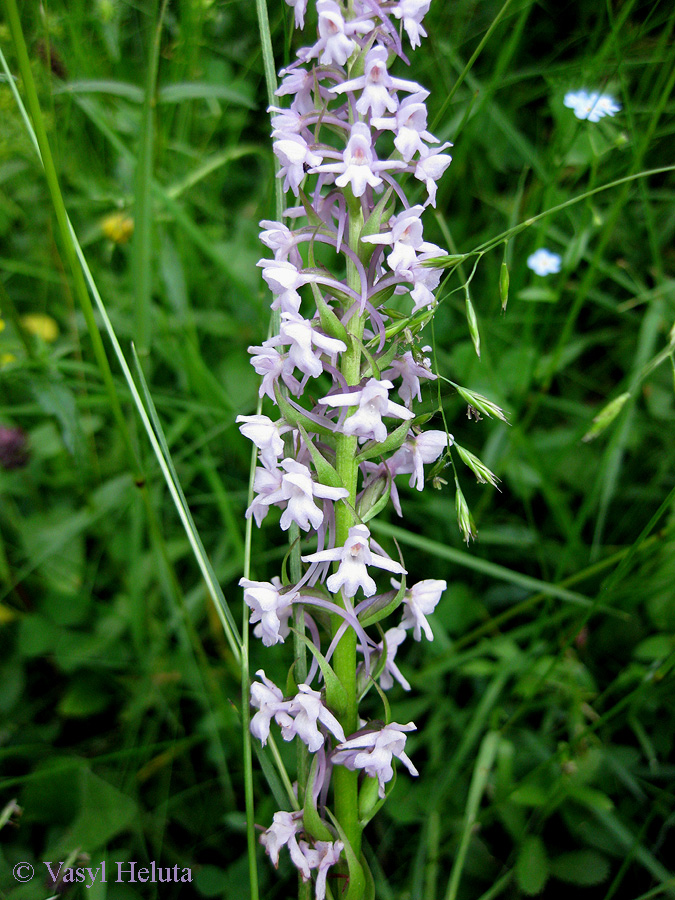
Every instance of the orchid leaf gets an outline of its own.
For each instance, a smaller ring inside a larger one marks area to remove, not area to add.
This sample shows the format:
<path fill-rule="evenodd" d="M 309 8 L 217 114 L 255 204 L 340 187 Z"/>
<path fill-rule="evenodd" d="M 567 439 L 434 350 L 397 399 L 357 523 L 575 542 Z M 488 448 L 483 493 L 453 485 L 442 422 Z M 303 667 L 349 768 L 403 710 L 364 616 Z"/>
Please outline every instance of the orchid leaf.
<path fill-rule="evenodd" d="M 366 880 L 366 886 L 363 900 L 376 900 L 375 883 L 372 873 L 363 854 L 361 856 L 361 864 Z"/>
<path fill-rule="evenodd" d="M 418 423 L 418 418 L 411 420 L 406 420 L 392 432 L 388 436 L 383 442 L 368 444 L 356 458 L 358 464 L 364 461 L 387 454 L 398 449 L 404 442 L 410 431 L 412 425 Z"/>
<path fill-rule="evenodd" d="M 377 366 L 380 371 L 384 370 L 391 364 L 399 349 L 399 344 L 396 342 L 392 342 L 385 352 L 377 357 Z M 369 341 L 367 345 L 374 343 Z"/>
<path fill-rule="evenodd" d="M 298 429 L 311 456 L 320 482 L 330 487 L 346 489 L 342 480 L 335 468 L 331 465 L 314 445 L 310 439 L 304 426 L 298 421 Z"/>
<path fill-rule="evenodd" d="M 377 778 L 366 777 L 363 782 L 359 793 L 358 804 L 359 824 L 364 828 L 368 823 L 380 810 L 394 789 L 396 782 L 396 770 L 394 767 L 394 774 L 392 779 L 388 783 L 385 789 L 386 793 L 384 798 L 379 796 L 379 783 Z"/>
<path fill-rule="evenodd" d="M 363 627 L 368 627 L 380 621 L 389 615 L 402 603 L 406 590 L 406 584 L 405 575 L 402 575 L 400 587 L 393 597 L 391 597 L 392 591 L 382 595 L 380 599 L 367 609 L 365 615 L 358 617 Z M 386 600 L 389 596 L 392 599 Z"/>
<path fill-rule="evenodd" d="M 363 869 L 355 854 L 353 849 L 342 827 L 331 811 L 327 809 L 326 811 L 333 823 L 344 846 L 344 851 L 347 862 L 349 877 L 348 889 L 341 900 L 362 900 L 366 887 L 366 877 Z"/>
<path fill-rule="evenodd" d="M 377 682 L 373 682 L 373 686 L 379 695 L 382 701 L 385 713 L 385 726 L 390 724 L 392 720 L 391 715 L 391 710 L 390 705 L 385 693 L 382 689 Z"/>
<path fill-rule="evenodd" d="M 390 299 L 393 295 L 395 291 L 396 285 L 391 285 L 376 292 L 376 293 L 369 297 L 369 302 L 377 308 Z"/>
<path fill-rule="evenodd" d="M 294 697 L 298 692 L 298 685 L 295 676 L 295 669 L 297 661 L 295 660 L 289 669 L 286 680 L 285 695 L 287 697 Z"/>
<path fill-rule="evenodd" d="M 320 217 L 313 207 L 311 202 L 303 190 L 299 188 L 299 198 L 310 225 L 317 227 L 322 227 L 324 224 Z"/>
<path fill-rule="evenodd" d="M 331 307 L 326 302 L 320 289 L 315 283 L 311 283 L 312 292 L 317 308 L 322 328 L 328 336 L 341 340 L 347 344 L 349 343 L 349 338 L 347 330 Z"/>
<path fill-rule="evenodd" d="M 301 642 L 305 644 L 316 659 L 321 670 L 326 688 L 326 704 L 339 716 L 344 715 L 348 707 L 348 696 L 344 686 L 324 656 L 311 640 L 305 635 L 300 633 L 292 627 L 293 632 Z"/>
<path fill-rule="evenodd" d="M 381 380 L 380 368 L 374 357 L 366 347 L 362 341 L 355 336 L 352 336 L 353 341 L 359 346 L 367 361 L 372 372 L 377 380 Z"/>
<path fill-rule="evenodd" d="M 299 427 L 299 423 L 303 425 L 307 431 L 332 436 L 334 432 L 329 428 L 315 421 L 300 409 L 290 403 L 282 394 L 277 385 L 274 388 L 276 402 L 284 419 L 293 427 Z"/>
<path fill-rule="evenodd" d="M 318 767 L 318 756 L 314 754 L 312 761 L 305 790 L 305 799 L 303 813 L 303 823 L 304 829 L 314 840 L 333 841 L 335 836 L 328 828 L 326 824 L 319 814 L 314 801 L 314 786 L 316 779 Z"/>
<path fill-rule="evenodd" d="M 383 479 L 381 479 L 369 487 L 365 492 L 360 502 L 357 507 L 357 513 L 362 523 L 365 524 L 380 513 L 386 506 L 389 502 L 391 491 L 391 484 L 388 478 L 385 482 L 385 488 L 383 492 L 370 506 L 366 506 L 369 501 L 368 494 L 371 488 L 374 488 L 382 483 Z"/>

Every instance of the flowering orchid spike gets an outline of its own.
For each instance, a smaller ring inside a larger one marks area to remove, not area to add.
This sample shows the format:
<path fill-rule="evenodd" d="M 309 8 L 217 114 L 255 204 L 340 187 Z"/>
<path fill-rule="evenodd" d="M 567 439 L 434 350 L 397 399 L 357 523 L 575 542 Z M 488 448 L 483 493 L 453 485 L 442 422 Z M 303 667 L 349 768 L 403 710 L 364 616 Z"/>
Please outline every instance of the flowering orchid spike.
<path fill-rule="evenodd" d="M 259 397 L 276 407 L 276 414 L 238 417 L 241 430 L 258 448 L 252 500 L 245 514 L 259 525 L 272 519 L 284 530 L 313 542 L 304 556 L 294 540 L 289 568 L 293 581 L 241 579 L 253 633 L 267 647 L 286 642 L 294 612 L 300 646 L 308 641 L 315 660 L 293 696 L 286 696 L 260 669 L 251 687 L 251 732 L 264 745 L 277 727 L 285 741 L 299 740 L 316 759 L 311 793 L 315 816 L 311 833 L 301 812 L 277 812 L 261 840 L 275 867 L 285 846 L 303 881 L 314 880 L 316 900 L 325 899 L 327 873 L 335 865 L 343 878 L 360 859 L 359 773 L 375 778 L 383 799 L 397 758 L 413 776 L 418 772 L 405 752 L 407 735 L 416 725 L 362 721 L 359 714 L 360 694 L 378 678 L 383 689 L 411 689 L 395 660 L 406 636 L 434 638 L 428 621 L 447 582 L 429 578 L 395 594 L 377 585 L 391 575 L 407 576 L 407 569 L 374 541 L 367 523 L 389 498 L 400 515 L 397 475 L 421 492 L 431 464 L 434 479 L 455 439 L 444 430 L 422 430 L 415 409 L 425 382 L 437 380 L 424 345 L 420 353 L 413 341 L 433 311 L 447 251 L 424 238 L 425 211 L 437 202 L 439 180 L 451 163 L 448 147 L 428 130 L 427 90 L 414 80 L 400 77 L 395 68 L 405 57 L 401 35 L 415 48 L 426 34 L 423 21 L 432 0 L 316 0 L 317 36 L 280 74 L 279 105 L 272 106 L 272 144 L 284 190 L 295 198 L 278 221 L 260 222 L 265 255 L 258 263 L 279 323 L 276 333 L 248 349 L 260 380 Z M 368 632 L 393 600 L 402 601 L 402 619 L 378 636 Z M 308 18 L 308 0 L 285 0 L 299 29 Z M 405 315 L 416 317 L 409 328 L 398 328 L 388 299 L 393 296 Z M 472 454 L 458 447 L 461 458 L 486 480 L 488 472 Z M 422 183 L 423 201 L 411 203 L 404 190 Z M 353 900 L 364 900 L 354 879 L 348 890 Z M 309 785 L 298 784 L 299 800 Z"/>

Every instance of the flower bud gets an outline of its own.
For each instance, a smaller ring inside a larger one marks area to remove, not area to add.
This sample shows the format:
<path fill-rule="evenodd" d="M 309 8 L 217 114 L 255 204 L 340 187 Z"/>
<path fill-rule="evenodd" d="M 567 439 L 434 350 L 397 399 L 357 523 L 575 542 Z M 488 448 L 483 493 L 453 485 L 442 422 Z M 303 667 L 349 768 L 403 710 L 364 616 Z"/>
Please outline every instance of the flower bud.
<path fill-rule="evenodd" d="M 480 338 L 477 319 L 474 308 L 469 295 L 468 286 L 465 286 L 466 308 L 466 315 L 471 337 L 477 355 L 480 359 Z"/>
<path fill-rule="evenodd" d="M 631 395 L 630 392 L 625 392 L 617 397 L 609 403 L 594 417 L 591 427 L 581 439 L 585 442 L 590 442 L 596 438 L 616 419 L 624 405 Z"/>
<path fill-rule="evenodd" d="M 468 545 L 470 539 L 475 539 L 477 534 L 474 521 L 464 496 L 460 488 L 457 480 L 455 480 L 456 488 L 456 509 L 458 524 L 459 528 L 463 535 L 464 539 Z"/>
<path fill-rule="evenodd" d="M 508 424 L 508 421 L 503 411 L 499 406 L 480 394 L 470 390 L 452 382 L 453 385 L 462 398 L 473 408 L 482 412 L 489 417 L 495 417 Z"/>
<path fill-rule="evenodd" d="M 497 488 L 499 479 L 481 460 L 469 451 L 457 444 L 454 444 L 462 460 L 473 472 L 480 483 L 488 483 Z"/>
<path fill-rule="evenodd" d="M 509 283 L 510 279 L 508 266 L 505 260 L 501 263 L 500 278 L 500 295 L 502 311 L 505 311 L 508 301 Z"/>

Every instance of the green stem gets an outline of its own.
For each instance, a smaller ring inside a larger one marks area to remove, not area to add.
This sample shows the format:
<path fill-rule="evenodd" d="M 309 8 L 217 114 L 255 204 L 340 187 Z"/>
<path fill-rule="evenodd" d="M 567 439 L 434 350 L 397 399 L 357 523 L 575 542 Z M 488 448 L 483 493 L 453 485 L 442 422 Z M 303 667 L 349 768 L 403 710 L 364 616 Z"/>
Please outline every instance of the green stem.
<path fill-rule="evenodd" d="M 139 355 L 144 359 L 148 354 L 151 341 L 152 273 L 152 239 L 153 235 L 152 192 L 156 90 L 162 27 L 168 0 L 163 0 L 154 29 L 147 71 L 140 143 L 136 173 L 135 228 L 133 252 L 134 280 L 136 291 L 135 322 L 136 343 Z M 154 23 L 157 5 L 156 0 L 151 14 Z"/>
<path fill-rule="evenodd" d="M 257 863 L 257 837 L 255 829 L 255 808 L 253 780 L 252 749 L 250 727 L 250 704 L 249 627 L 249 612 L 247 606 L 243 603 L 242 620 L 241 675 L 241 708 L 242 726 L 245 806 L 246 812 L 247 851 L 249 878 L 250 900 L 258 900 L 259 890 Z M 244 555 L 244 577 L 249 579 L 251 571 L 252 517 L 248 518 L 246 524 Z M 249 507 L 253 497 L 253 487 L 257 458 L 257 452 L 254 446 L 251 455 L 251 462 L 249 474 L 248 499 Z M 258 402 L 258 413 L 262 407 L 261 401 Z"/>
<path fill-rule="evenodd" d="M 336 528 L 336 546 L 345 545 L 349 530 L 355 523 L 352 511 L 356 503 L 358 468 L 356 461 L 358 441 L 356 436 L 339 434 L 336 444 L 336 469 L 349 493 L 348 504 L 338 503 L 335 510 Z M 358 773 L 350 771 L 342 766 L 336 766 L 333 771 L 335 813 L 357 857 L 361 854 L 361 828 L 358 817 Z M 340 720 L 347 736 L 358 729 L 358 700 L 356 686 L 356 634 L 353 629 L 347 629 L 337 646 L 333 657 L 334 669 L 346 691 L 348 699 L 347 707 Z M 347 327 L 348 333 L 355 338 L 342 357 L 341 372 L 348 386 L 358 385 L 361 378 L 361 341 L 363 334 L 365 316 L 353 316 Z M 349 204 L 349 247 L 357 254 L 360 234 L 363 226 L 363 217 L 360 202 L 353 198 Z M 347 284 L 360 291 L 360 277 L 353 263 L 347 260 Z M 333 637 L 343 621 L 340 616 L 332 616 Z M 340 602 L 346 608 L 350 607 L 350 601 L 341 595 Z"/>
<path fill-rule="evenodd" d="M 305 633 L 305 624 L 304 605 L 295 603 L 293 608 L 294 634 L 294 652 L 295 664 L 293 673 L 296 684 L 305 684 L 308 674 L 306 645 L 302 639 Z M 295 585 L 302 579 L 302 569 L 300 543 L 300 529 L 294 522 L 289 530 L 289 539 L 291 546 L 289 563 L 291 583 Z M 309 775 L 309 752 L 307 746 L 301 741 L 297 741 L 297 770 L 298 798 L 301 808 L 304 804 L 306 787 Z"/>

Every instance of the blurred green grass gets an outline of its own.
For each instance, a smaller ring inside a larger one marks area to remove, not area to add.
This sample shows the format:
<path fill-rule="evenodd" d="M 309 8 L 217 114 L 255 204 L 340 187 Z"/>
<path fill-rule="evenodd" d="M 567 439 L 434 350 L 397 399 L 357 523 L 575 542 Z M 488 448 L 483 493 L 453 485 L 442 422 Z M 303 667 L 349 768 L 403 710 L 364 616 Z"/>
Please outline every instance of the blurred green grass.
<path fill-rule="evenodd" d="M 601 192 L 513 236 L 506 248 L 511 290 L 505 315 L 499 305 L 500 245 L 481 257 L 470 287 L 482 334 L 480 362 L 466 330 L 462 285 L 455 275 L 443 286 L 432 338 L 440 373 L 489 396 L 509 412 L 511 426 L 466 418 L 466 406 L 448 384 L 441 387 L 444 412 L 457 441 L 481 457 L 501 478 L 501 492 L 476 484 L 467 469 L 458 474 L 479 529 L 479 540 L 467 549 L 456 526 L 452 486 L 422 495 L 401 486 L 405 519 L 383 522 L 382 534 L 401 528 L 410 574 L 448 579 L 449 590 L 433 621 L 437 640 L 411 649 L 401 665 L 414 691 L 392 694 L 392 718 L 419 722 L 411 753 L 422 775 L 413 782 L 404 775 L 368 835 L 379 897 L 400 899 L 581 894 L 596 899 L 675 894 L 669 846 L 675 785 L 673 691 L 675 628 L 673 367 L 667 351 L 675 315 L 673 177 L 667 172 Z M 0 473 L 0 807 L 15 796 L 25 812 L 0 832 L 0 897 L 33 897 L 10 878 L 15 860 L 60 859 L 78 848 L 94 860 L 155 859 L 192 867 L 198 880 L 180 897 L 247 897 L 238 671 L 118 369 L 112 371 L 146 480 L 147 504 L 133 480 L 67 269 L 42 174 L 6 82 L 0 80 L 0 311 L 0 425 L 20 426 L 29 435 L 30 464 Z M 239 618 L 249 451 L 233 420 L 254 410 L 258 388 L 245 349 L 266 336 L 269 304 L 258 269 L 257 221 L 274 216 L 274 187 L 256 10 L 243 1 L 168 4 L 157 47 L 157 104 L 146 102 L 159 3 L 59 1 L 20 10 L 64 197 L 116 332 L 127 354 L 134 339 L 183 489 L 221 585 Z M 453 251 L 468 252 L 533 216 L 611 181 L 672 164 L 675 13 L 666 2 L 608 4 L 512 2 L 459 86 L 457 80 L 503 6 L 499 2 L 433 2 L 428 18 L 429 41 L 411 57 L 413 77 L 432 91 L 429 104 L 434 133 L 456 145 L 426 236 Z M 604 89 L 621 100 L 622 113 L 595 125 L 578 121 L 561 103 L 565 90 Z M 272 524 L 255 535 L 254 577 L 270 577 L 286 552 Z M 269 5 L 277 63 L 289 61 L 291 11 L 281 1 Z M 594 442 L 581 441 L 604 404 L 627 390 L 631 395 L 616 421 Z M 540 245 L 563 255 L 562 274 L 541 279 L 524 262 Z M 39 313 L 58 324 L 57 340 L 45 340 L 21 325 L 23 315 Z M 284 897 L 294 881 L 280 879 L 261 858 L 261 895 Z M 256 775 L 257 822 L 268 824 L 276 806 L 260 773 Z M 252 664 L 285 679 L 286 655 L 253 650 Z M 122 900 L 161 894 L 110 884 L 104 897 Z M 17 70 L 5 24 L 0 39 L 13 71 Z"/>

